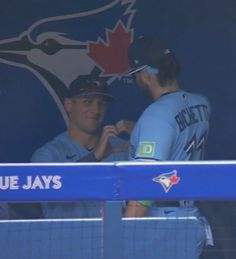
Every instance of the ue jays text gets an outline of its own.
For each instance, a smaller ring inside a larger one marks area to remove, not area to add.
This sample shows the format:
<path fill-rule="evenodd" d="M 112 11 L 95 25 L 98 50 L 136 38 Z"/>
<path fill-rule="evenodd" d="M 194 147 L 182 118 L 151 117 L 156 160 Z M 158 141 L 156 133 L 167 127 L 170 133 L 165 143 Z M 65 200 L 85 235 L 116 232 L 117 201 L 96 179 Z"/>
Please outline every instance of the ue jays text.
<path fill-rule="evenodd" d="M 21 181 L 22 183 L 22 179 L 19 179 L 19 176 L 0 176 L 0 190 L 15 190 L 22 189 L 26 190 L 43 189 L 59 189 L 62 187 L 61 176 L 57 175 L 47 175 L 49 176 L 43 175 L 39 175 L 35 176 L 26 176 L 23 183 L 20 184 Z"/>

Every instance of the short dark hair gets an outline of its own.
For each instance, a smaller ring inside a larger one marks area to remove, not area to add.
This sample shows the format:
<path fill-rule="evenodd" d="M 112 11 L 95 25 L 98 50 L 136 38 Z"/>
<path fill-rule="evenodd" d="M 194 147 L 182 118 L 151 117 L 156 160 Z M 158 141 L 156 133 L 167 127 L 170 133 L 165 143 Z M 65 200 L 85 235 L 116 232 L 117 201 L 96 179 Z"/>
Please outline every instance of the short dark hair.
<path fill-rule="evenodd" d="M 128 73 L 131 74 L 136 72 L 143 67 L 147 65 L 148 66 L 158 69 L 157 78 L 161 86 L 165 86 L 167 83 L 175 81 L 180 71 L 180 65 L 172 51 L 170 50 L 164 42 L 157 38 L 151 37 L 140 37 L 131 44 L 128 50 L 128 54 L 129 62 L 131 67 Z"/>

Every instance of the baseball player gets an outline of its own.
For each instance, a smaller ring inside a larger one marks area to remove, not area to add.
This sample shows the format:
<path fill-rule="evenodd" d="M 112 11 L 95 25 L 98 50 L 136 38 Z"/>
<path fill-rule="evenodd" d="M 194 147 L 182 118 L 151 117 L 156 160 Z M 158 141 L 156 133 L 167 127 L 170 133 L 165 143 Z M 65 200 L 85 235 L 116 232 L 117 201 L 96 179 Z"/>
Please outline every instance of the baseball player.
<path fill-rule="evenodd" d="M 90 78 L 89 76 L 81 76 L 71 83 L 68 95 L 64 102 L 65 108 L 68 114 L 69 120 L 68 129 L 40 148 L 32 155 L 32 162 L 80 162 L 123 161 L 128 159 L 128 143 L 117 136 L 122 132 L 130 132 L 133 126 L 132 122 L 123 120 L 119 121 L 116 125 L 108 125 L 102 127 L 103 120 L 106 112 L 107 102 L 111 101 L 115 98 L 108 93 L 107 85 L 97 79 Z M 54 202 L 52 203 L 42 203 L 45 218 L 52 218 L 59 217 L 61 218 L 100 217 L 100 203 L 94 202 L 70 202 L 62 203 Z"/>
<path fill-rule="evenodd" d="M 160 40 L 156 38 L 141 37 L 132 43 L 128 51 L 128 56 L 131 68 L 128 73 L 133 76 L 136 82 L 143 92 L 152 98 L 153 102 L 142 114 L 138 120 L 131 135 L 131 143 L 129 156 L 131 160 L 167 161 L 174 160 L 203 160 L 204 148 L 209 129 L 210 107 L 208 100 L 202 95 L 190 93 L 183 90 L 177 82 L 177 77 L 180 71 L 180 67 L 172 51 Z M 167 202 L 145 201 L 129 201 L 125 214 L 126 217 L 141 217 L 146 215 L 165 216 L 166 207 L 171 207 L 169 216 L 184 216 L 199 215 L 198 211 L 193 201 Z"/>

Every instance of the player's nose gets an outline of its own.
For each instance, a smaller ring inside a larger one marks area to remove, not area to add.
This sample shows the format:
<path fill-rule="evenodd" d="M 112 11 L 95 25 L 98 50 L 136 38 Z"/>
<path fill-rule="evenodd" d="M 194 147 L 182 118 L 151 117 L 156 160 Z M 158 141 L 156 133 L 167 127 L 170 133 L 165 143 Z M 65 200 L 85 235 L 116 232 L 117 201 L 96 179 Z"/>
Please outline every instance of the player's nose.
<path fill-rule="evenodd" d="M 93 101 L 95 102 L 92 102 L 92 103 L 90 108 L 91 112 L 94 112 L 92 113 L 97 115 L 102 113 L 104 108 L 103 105 L 102 106 L 100 102 Z"/>

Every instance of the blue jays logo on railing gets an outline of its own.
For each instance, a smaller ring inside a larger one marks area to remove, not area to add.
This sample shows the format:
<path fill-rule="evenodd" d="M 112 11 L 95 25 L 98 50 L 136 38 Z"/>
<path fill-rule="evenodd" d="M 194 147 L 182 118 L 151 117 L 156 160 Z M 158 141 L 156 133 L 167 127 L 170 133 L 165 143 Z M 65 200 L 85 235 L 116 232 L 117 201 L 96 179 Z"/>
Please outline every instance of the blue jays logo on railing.
<path fill-rule="evenodd" d="M 67 116 L 64 110 L 63 103 L 64 96 L 68 87 L 73 80 L 81 75 L 91 75 L 103 78 L 106 82 L 110 83 L 114 80 L 128 68 L 127 53 L 127 49 L 133 38 L 133 32 L 131 25 L 135 12 L 133 6 L 136 0 L 115 0 L 110 3 L 99 8 L 84 12 L 46 18 L 39 20 L 34 23 L 17 37 L 5 39 L 0 41 L 0 62 L 12 66 L 20 67 L 29 71 L 35 75 L 47 89 L 52 96 L 66 121 Z"/>
<path fill-rule="evenodd" d="M 180 177 L 177 176 L 177 170 L 173 170 L 173 171 L 166 173 L 164 173 L 158 176 L 153 178 L 152 180 L 155 182 L 157 182 L 161 184 L 165 191 L 167 193 L 173 185 L 178 184 L 180 180 Z"/>

